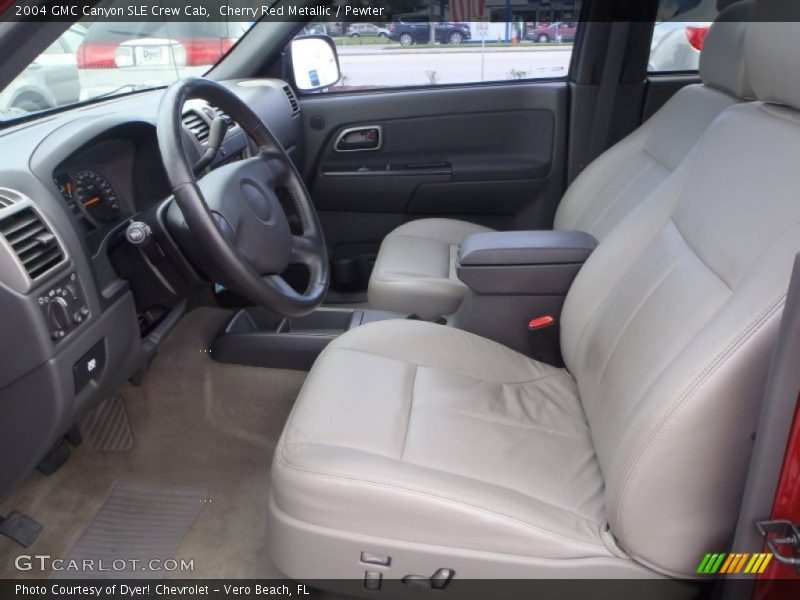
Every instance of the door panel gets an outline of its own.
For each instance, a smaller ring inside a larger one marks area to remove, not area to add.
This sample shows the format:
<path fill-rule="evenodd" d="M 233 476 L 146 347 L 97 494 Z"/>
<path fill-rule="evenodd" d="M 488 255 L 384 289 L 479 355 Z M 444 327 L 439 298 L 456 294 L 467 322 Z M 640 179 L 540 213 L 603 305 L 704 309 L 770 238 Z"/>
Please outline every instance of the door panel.
<path fill-rule="evenodd" d="M 551 169 L 554 122 L 553 114 L 548 111 L 489 112 L 382 120 L 373 124 L 382 128 L 382 145 L 378 151 L 337 151 L 332 143 L 325 145 L 313 185 L 314 197 L 319 210 L 349 210 L 404 213 L 411 212 L 449 214 L 514 214 L 527 200 L 528 193 L 524 186 L 502 184 L 524 180 L 531 186 L 548 175 Z M 491 202 L 469 190 L 484 188 L 464 183 L 498 183 Z M 452 203 L 452 196 L 462 194 L 469 196 L 463 204 Z M 497 195 L 506 201 L 497 203 Z M 348 129 L 359 124 L 347 124 Z M 339 139 L 338 132 L 331 139 Z"/>
<path fill-rule="evenodd" d="M 318 95 L 301 98 L 306 133 L 304 174 L 317 207 L 334 260 L 367 264 L 386 234 L 401 223 L 421 217 L 450 216 L 502 229 L 551 228 L 555 209 L 563 191 L 567 103 L 567 83 L 535 82 L 467 87 Z M 379 150 L 336 152 L 335 145 L 343 131 L 356 127 L 380 127 L 382 136 Z"/>

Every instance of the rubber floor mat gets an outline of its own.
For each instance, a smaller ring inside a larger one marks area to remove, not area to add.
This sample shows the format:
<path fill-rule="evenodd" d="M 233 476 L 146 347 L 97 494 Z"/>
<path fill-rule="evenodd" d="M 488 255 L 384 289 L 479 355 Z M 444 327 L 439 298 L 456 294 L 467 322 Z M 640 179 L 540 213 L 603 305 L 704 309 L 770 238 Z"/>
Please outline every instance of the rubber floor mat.
<path fill-rule="evenodd" d="M 117 483 L 108 498 L 68 554 L 65 564 L 92 565 L 89 570 L 64 570 L 55 574 L 57 578 L 159 578 L 172 569 L 172 558 L 200 513 L 207 495 L 206 490 L 173 488 Z"/>
<path fill-rule="evenodd" d="M 103 402 L 90 412 L 80 423 L 84 441 L 91 450 L 101 452 L 125 452 L 133 449 L 133 436 L 124 402 L 121 396 L 115 395 Z"/>

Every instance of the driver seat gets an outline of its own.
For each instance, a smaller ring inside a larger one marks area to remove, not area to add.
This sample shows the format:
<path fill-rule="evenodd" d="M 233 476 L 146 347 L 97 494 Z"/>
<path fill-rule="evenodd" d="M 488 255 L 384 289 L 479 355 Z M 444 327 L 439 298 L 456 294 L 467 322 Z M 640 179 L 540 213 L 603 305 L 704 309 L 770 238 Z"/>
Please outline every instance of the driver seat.
<path fill-rule="evenodd" d="M 446 585 L 449 578 L 623 578 L 665 576 L 692 578 L 705 552 L 726 551 L 733 533 L 763 393 L 794 258 L 800 246 L 800 175 L 795 164 L 800 151 L 800 27 L 797 23 L 755 22 L 746 25 L 746 59 L 751 84 L 760 101 L 724 110 L 676 171 L 601 242 L 573 283 L 562 313 L 561 343 L 566 370 L 545 365 L 481 337 L 439 324 L 402 320 L 366 324 L 343 335 L 327 347 L 308 376 L 275 452 L 269 505 L 271 556 L 282 572 L 296 579 L 351 578 L 380 586 L 380 578 L 427 577 L 430 584 Z"/>

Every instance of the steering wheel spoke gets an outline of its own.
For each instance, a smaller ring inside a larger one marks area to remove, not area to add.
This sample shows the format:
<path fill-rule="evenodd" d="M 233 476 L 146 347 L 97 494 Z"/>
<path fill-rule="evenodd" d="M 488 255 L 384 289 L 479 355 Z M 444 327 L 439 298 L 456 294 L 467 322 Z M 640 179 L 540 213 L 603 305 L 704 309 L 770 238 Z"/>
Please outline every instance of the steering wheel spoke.
<path fill-rule="evenodd" d="M 292 238 L 293 247 L 292 245 L 291 261 L 294 263 L 301 263 L 306 264 L 311 260 L 318 256 L 319 252 L 319 240 L 308 236 L 298 236 L 294 235 Z"/>
<path fill-rule="evenodd" d="M 259 154 L 264 160 L 271 161 L 276 160 L 281 162 L 284 155 L 285 155 L 284 151 L 280 148 L 269 147 L 259 146 Z"/>
<path fill-rule="evenodd" d="M 290 172 L 285 162 L 278 157 L 261 154 L 259 154 L 259 158 L 266 164 L 272 175 L 271 179 L 275 188 L 285 185 L 290 174 Z"/>

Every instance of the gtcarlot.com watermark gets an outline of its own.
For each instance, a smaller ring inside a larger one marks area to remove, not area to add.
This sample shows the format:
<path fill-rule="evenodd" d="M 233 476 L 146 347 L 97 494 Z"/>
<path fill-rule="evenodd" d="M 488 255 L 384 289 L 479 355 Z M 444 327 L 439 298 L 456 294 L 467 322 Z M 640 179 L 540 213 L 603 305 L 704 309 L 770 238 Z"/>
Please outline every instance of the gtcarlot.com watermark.
<path fill-rule="evenodd" d="M 15 558 L 14 564 L 16 569 L 20 571 L 65 572 L 86 573 L 109 572 L 128 572 L 132 571 L 161 573 L 166 572 L 194 572 L 194 559 L 157 558 L 144 560 L 132 558 L 98 559 L 68 559 L 54 558 L 50 555 L 42 554 L 35 555 L 20 555 Z"/>

